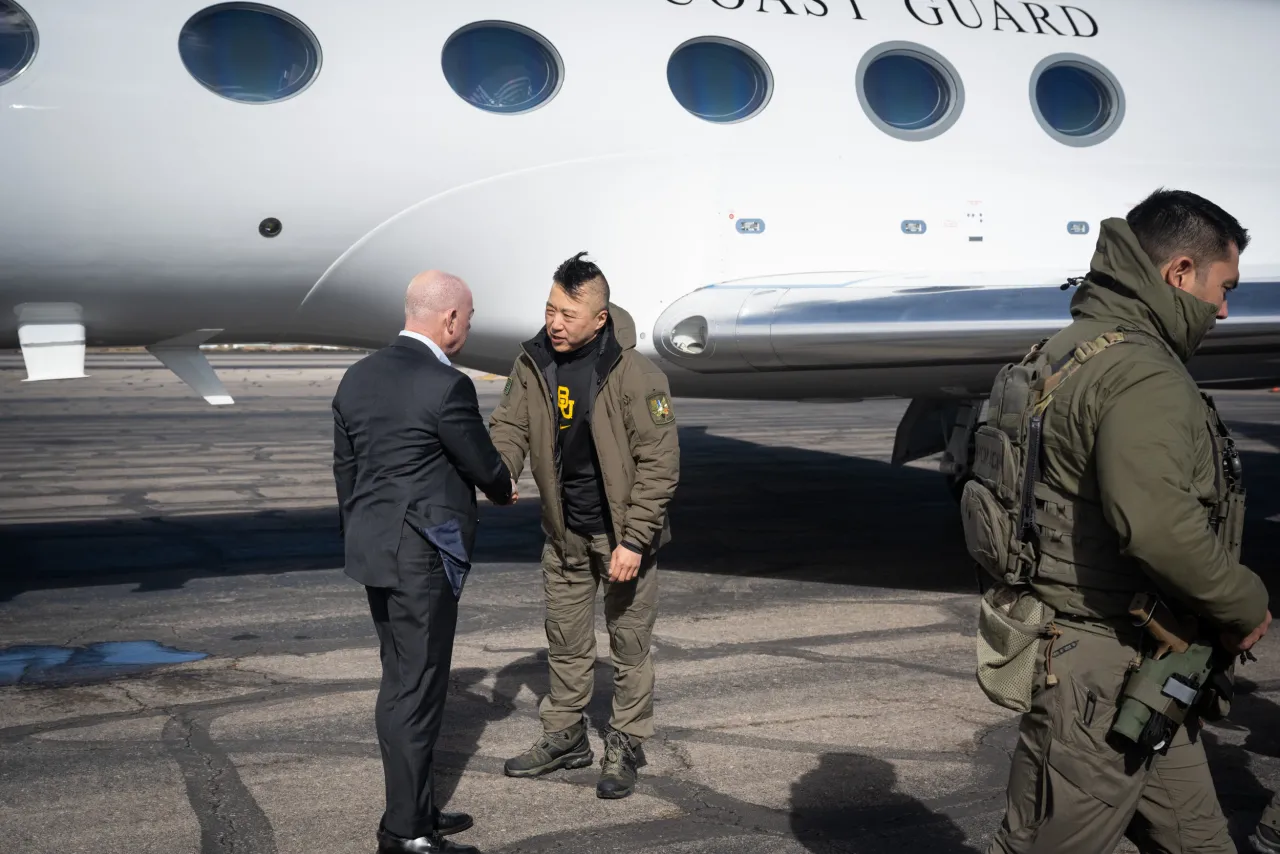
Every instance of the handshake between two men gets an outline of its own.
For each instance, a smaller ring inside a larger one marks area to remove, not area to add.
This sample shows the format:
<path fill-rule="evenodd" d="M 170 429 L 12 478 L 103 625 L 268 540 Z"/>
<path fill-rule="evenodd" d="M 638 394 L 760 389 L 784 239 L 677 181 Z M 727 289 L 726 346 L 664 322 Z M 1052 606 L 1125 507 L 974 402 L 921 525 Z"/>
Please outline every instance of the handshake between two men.
<path fill-rule="evenodd" d="M 405 327 L 395 342 L 349 367 L 334 398 L 334 462 L 348 575 L 365 585 L 381 648 L 382 680 L 375 715 L 388 802 L 378 832 L 379 852 L 453 852 L 471 854 L 477 850 L 442 838 L 473 826 L 471 815 L 442 812 L 434 798 L 432 753 L 443 715 L 459 603 L 476 533 L 476 488 L 502 507 L 520 500 L 516 480 L 528 460 L 540 494 L 545 543 L 542 559 L 551 688 L 540 704 L 543 731 L 531 748 L 503 765 L 509 777 L 532 777 L 594 761 L 582 714 L 594 686 L 594 593 L 602 585 L 615 674 L 613 712 L 606 734 L 597 796 L 616 799 L 632 794 L 636 779 L 636 747 L 653 733 L 654 670 L 649 648 L 657 601 L 656 551 L 671 539 L 666 511 L 680 476 L 677 434 L 665 375 L 635 348 L 637 330 L 629 314 L 609 301 L 609 284 L 598 267 L 578 254 L 556 269 L 542 328 L 523 346 L 486 431 L 473 381 L 450 363 L 466 341 L 474 311 L 471 291 L 460 278 L 433 269 L 414 278 L 405 294 Z"/>

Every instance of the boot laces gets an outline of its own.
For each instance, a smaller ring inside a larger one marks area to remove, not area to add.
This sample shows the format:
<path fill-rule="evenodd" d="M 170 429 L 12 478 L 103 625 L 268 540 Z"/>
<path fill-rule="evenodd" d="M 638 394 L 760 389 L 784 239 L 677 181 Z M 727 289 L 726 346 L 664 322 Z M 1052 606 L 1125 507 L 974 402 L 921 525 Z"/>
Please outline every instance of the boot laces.
<path fill-rule="evenodd" d="M 631 746 L 628 737 L 621 733 L 613 732 L 606 737 L 604 765 L 620 768 L 624 757 L 632 754 Z"/>

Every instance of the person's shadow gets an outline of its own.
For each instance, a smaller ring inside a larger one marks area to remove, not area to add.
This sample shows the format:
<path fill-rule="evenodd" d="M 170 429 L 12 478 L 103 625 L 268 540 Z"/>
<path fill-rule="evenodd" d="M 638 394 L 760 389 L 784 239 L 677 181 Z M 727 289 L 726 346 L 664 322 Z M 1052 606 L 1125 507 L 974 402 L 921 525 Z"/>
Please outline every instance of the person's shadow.
<path fill-rule="evenodd" d="M 435 780 L 435 797 L 438 804 L 449 805 L 467 762 L 478 753 L 480 740 L 489 725 L 505 719 L 516 711 L 516 699 L 526 684 L 537 697 L 547 690 L 546 653 L 544 649 L 513 661 L 497 671 L 492 693 L 479 686 L 488 673 L 482 668 L 459 668 L 451 672 L 446 716 L 438 744 L 442 754 Z M 530 744 L 537 734 L 531 733 Z"/>
<path fill-rule="evenodd" d="M 791 828 L 796 839 L 814 854 L 835 854 L 841 852 L 900 854 L 904 851 L 927 851 L 931 854 L 972 854 L 973 850 L 965 844 L 965 834 L 949 817 L 932 812 L 916 799 L 895 791 L 896 774 L 892 765 L 884 760 L 855 753 L 829 753 L 821 756 L 819 766 L 793 783 L 791 799 Z"/>
<path fill-rule="evenodd" d="M 1260 814 L 1272 797 L 1272 792 L 1258 780 L 1251 766 L 1253 755 L 1280 757 L 1280 706 L 1256 692 L 1256 684 L 1240 676 L 1238 664 L 1235 694 L 1229 716 L 1215 727 L 1220 729 L 1248 731 L 1242 744 L 1227 743 L 1210 729 L 1203 730 L 1205 748 L 1219 801 L 1227 817 L 1232 836 L 1242 852 L 1252 850 L 1245 841 L 1252 832 Z"/>

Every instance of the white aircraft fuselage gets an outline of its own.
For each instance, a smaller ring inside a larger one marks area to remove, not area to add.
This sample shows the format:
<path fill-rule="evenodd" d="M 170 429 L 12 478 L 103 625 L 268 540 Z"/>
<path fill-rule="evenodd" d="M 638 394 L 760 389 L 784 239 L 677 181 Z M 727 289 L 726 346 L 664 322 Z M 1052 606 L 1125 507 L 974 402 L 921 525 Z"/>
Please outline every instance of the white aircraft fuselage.
<path fill-rule="evenodd" d="M 1099 226 L 1162 186 L 1197 191 L 1237 216 L 1254 238 L 1241 260 L 1242 283 L 1193 367 L 1205 384 L 1264 385 L 1280 376 L 1280 181 L 1277 166 L 1280 4 L 1250 0 L 1078 0 L 1073 5 L 982 0 L 460 0 L 352 2 L 281 0 L 266 4 L 302 24 L 318 46 L 317 68 L 300 91 L 274 102 L 246 103 L 216 93 L 192 76 L 178 45 L 185 26 L 211 4 L 197 0 L 137 0 L 108 4 L 23 0 L 19 7 L 38 31 L 38 46 L 23 71 L 0 85 L 0 347 L 18 347 L 20 325 L 79 324 L 88 346 L 200 342 L 294 342 L 379 347 L 401 328 L 404 286 L 415 273 L 434 266 L 463 276 L 473 288 L 477 313 L 460 364 L 503 374 L 541 324 L 552 273 L 563 259 L 586 249 L 610 279 L 614 300 L 636 318 L 640 348 L 666 369 L 675 394 L 735 398 L 975 397 L 985 395 L 996 368 L 1069 320 L 1064 280 L 1087 272 Z M 553 95 L 522 112 L 494 113 L 463 100 L 443 71 L 445 46 L 462 29 L 486 20 L 515 24 L 549 44 L 558 65 Z M 667 65 L 682 44 L 708 36 L 741 44 L 767 66 L 768 90 L 757 113 L 721 123 L 694 115 L 673 96 Z M 924 51 L 955 75 L 942 132 L 894 133 L 876 121 L 858 82 L 871 60 L 892 50 Z M 1105 132 L 1073 141 L 1050 133 L 1036 107 L 1038 68 L 1082 62 L 1116 85 Z"/>

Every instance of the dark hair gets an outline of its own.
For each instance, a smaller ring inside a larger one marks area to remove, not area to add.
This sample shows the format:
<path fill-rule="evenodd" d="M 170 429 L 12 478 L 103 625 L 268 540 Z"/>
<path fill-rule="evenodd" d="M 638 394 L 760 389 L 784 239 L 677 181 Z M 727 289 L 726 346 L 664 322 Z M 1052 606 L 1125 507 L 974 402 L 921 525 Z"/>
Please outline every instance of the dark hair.
<path fill-rule="evenodd" d="M 584 286 L 598 280 L 606 307 L 610 298 L 610 289 L 606 278 L 598 266 L 593 262 L 582 259 L 588 253 L 583 250 L 561 264 L 554 273 L 553 280 L 558 284 L 574 299 L 578 299 Z"/>
<path fill-rule="evenodd" d="M 1238 251 L 1243 253 L 1249 242 L 1249 234 L 1234 217 L 1215 204 L 1191 192 L 1160 188 L 1127 213 L 1126 219 L 1142 248 L 1158 268 L 1179 253 L 1189 255 L 1200 269 L 1227 257 L 1229 243 L 1235 243 Z"/>

